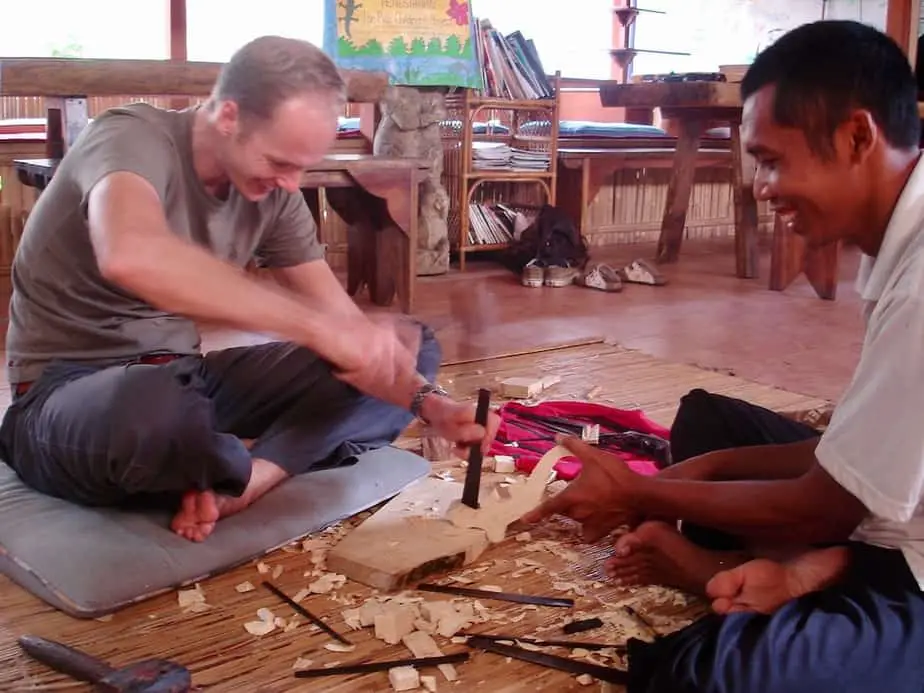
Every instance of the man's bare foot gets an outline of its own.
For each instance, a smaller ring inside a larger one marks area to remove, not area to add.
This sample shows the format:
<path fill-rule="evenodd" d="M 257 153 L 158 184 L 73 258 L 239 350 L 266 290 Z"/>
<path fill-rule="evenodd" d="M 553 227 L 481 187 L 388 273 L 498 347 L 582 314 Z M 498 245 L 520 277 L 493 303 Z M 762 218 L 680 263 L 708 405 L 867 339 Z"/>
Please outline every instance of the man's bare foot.
<path fill-rule="evenodd" d="M 718 572 L 739 565 L 749 558 L 744 553 L 710 551 L 694 544 L 681 535 L 678 530 L 662 522 L 649 521 L 642 524 L 634 531 L 620 537 L 615 544 L 616 555 L 607 562 L 605 568 L 609 576 L 621 585 L 657 584 L 681 589 L 690 593 L 703 596 L 707 582 Z"/>
<path fill-rule="evenodd" d="M 286 472 L 272 462 L 260 459 L 254 459 L 250 481 L 241 497 L 235 497 L 220 495 L 210 490 L 200 491 L 191 490 L 184 494 L 178 511 L 171 523 L 171 529 L 181 536 L 191 541 L 200 542 L 205 540 L 214 530 L 218 520 L 243 510 L 287 477 Z"/>
<path fill-rule="evenodd" d="M 781 563 L 764 559 L 756 559 L 717 574 L 707 585 L 707 594 L 713 601 L 713 610 L 720 614 L 744 612 L 772 613 L 789 601 L 809 593 L 819 591 L 832 584 L 844 573 L 849 563 L 849 551 L 844 547 L 833 547 L 827 549 L 808 551 L 786 562 Z"/>

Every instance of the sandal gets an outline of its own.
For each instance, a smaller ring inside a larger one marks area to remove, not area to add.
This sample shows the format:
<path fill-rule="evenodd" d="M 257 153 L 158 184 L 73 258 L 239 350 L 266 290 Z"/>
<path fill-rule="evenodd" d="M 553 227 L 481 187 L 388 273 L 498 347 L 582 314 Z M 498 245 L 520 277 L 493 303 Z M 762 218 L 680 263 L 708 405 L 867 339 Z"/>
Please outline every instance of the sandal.
<path fill-rule="evenodd" d="M 668 281 L 653 264 L 643 259 L 637 259 L 632 262 L 618 271 L 624 282 L 652 285 L 665 285 Z"/>
<path fill-rule="evenodd" d="M 593 266 L 582 275 L 577 276 L 574 281 L 578 284 L 585 287 L 610 292 L 618 292 L 622 290 L 622 280 L 618 272 L 608 265 L 603 264 Z"/>

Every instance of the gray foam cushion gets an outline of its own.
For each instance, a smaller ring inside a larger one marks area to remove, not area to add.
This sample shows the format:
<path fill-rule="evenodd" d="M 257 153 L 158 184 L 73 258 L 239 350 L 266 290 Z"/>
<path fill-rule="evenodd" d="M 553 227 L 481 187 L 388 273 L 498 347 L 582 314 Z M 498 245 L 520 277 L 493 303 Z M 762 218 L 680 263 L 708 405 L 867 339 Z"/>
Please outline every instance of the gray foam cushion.
<path fill-rule="evenodd" d="M 25 486 L 7 465 L 0 463 L 0 572 L 47 603 L 77 618 L 94 618 L 249 561 L 283 545 L 364 510 L 400 492 L 406 486 L 429 472 L 429 463 L 419 456 L 388 446 L 360 455 L 355 465 L 313 472 L 290 479 L 242 512 L 220 521 L 212 535 L 202 543 L 189 542 L 169 531 L 169 512 L 136 512 L 82 507 L 38 493 Z"/>

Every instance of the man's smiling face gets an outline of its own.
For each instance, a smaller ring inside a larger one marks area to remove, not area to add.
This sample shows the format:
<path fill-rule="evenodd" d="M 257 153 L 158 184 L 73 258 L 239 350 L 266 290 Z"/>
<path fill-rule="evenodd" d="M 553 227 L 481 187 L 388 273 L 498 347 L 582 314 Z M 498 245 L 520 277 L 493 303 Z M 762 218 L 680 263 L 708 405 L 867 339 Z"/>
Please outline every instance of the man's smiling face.
<path fill-rule="evenodd" d="M 832 137 L 829 150 L 822 153 L 811 147 L 806 132 L 799 128 L 780 125 L 774 115 L 775 86 L 770 85 L 760 89 L 747 98 L 743 105 L 741 133 L 744 148 L 756 158 L 757 168 L 754 185 L 756 199 L 768 201 L 788 228 L 805 239 L 812 248 L 840 240 L 850 241 L 862 233 L 862 221 L 869 191 L 865 157 L 857 158 L 851 151 L 851 121 L 839 126 Z"/>

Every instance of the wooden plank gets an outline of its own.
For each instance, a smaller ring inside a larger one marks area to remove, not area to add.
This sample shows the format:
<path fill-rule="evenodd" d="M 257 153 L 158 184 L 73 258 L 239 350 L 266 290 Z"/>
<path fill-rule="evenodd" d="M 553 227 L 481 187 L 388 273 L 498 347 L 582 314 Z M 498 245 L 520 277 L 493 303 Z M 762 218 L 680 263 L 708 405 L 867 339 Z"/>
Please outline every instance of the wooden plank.
<path fill-rule="evenodd" d="M 664 82 L 620 84 L 608 83 L 600 86 L 601 105 L 608 107 L 657 108 L 741 108 L 740 85 L 728 83 L 705 82 Z"/>
<path fill-rule="evenodd" d="M 915 66 L 920 12 L 920 0 L 888 0 L 886 12 L 886 32 L 906 53 L 912 66 Z"/>
<path fill-rule="evenodd" d="M 136 95 L 202 96 L 209 94 L 218 76 L 223 63 L 181 61 L 48 58 L 0 58 L 0 96 L 53 96 L 76 95 L 109 96 Z M 355 102 L 378 102 L 388 85 L 387 73 L 350 70 L 340 70 L 347 84 L 348 100 Z"/>
<path fill-rule="evenodd" d="M 327 556 L 327 569 L 347 576 L 351 580 L 383 590 L 395 590 L 420 581 L 430 574 L 458 568 L 477 559 L 488 546 L 487 535 L 481 530 L 456 527 L 443 517 L 451 503 L 461 498 L 462 487 L 460 483 L 434 478 L 426 478 L 416 483 L 394 498 L 336 545 Z"/>

